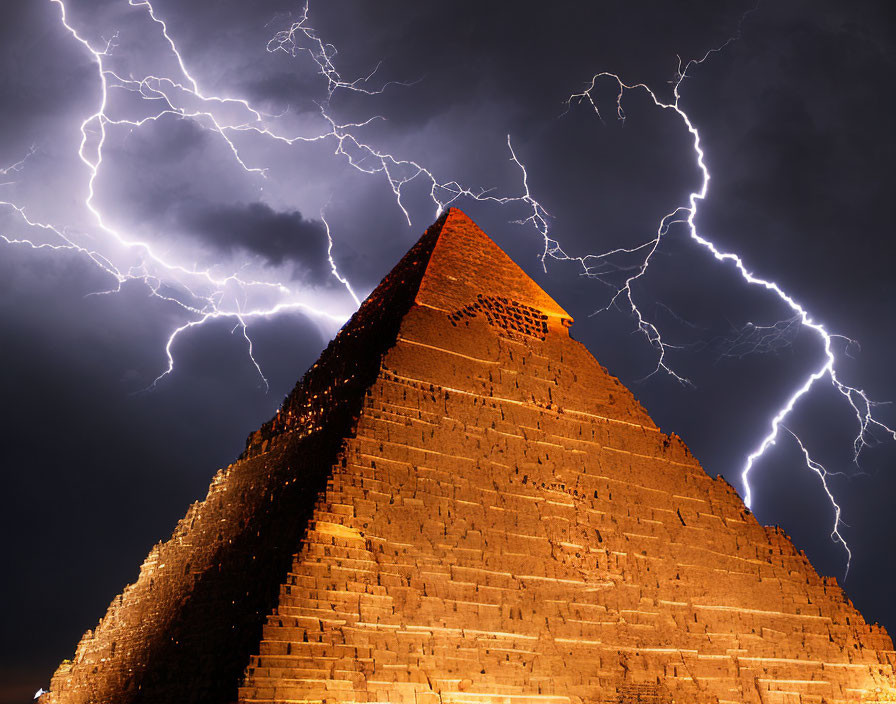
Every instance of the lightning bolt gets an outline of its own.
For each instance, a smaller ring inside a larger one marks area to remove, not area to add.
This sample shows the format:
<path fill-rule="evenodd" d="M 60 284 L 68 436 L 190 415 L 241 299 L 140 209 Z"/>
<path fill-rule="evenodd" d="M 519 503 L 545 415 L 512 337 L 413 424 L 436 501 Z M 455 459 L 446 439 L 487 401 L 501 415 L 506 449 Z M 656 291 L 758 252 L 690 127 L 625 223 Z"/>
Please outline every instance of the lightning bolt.
<path fill-rule="evenodd" d="M 644 316 L 636 301 L 635 286 L 648 272 L 653 256 L 674 225 L 683 225 L 693 242 L 711 253 L 718 262 L 732 266 L 746 282 L 770 293 L 790 309 L 793 317 L 771 326 L 748 326 L 735 341 L 735 346 L 746 344 L 747 350 L 766 350 L 804 328 L 816 334 L 824 352 L 823 362 L 800 382 L 771 418 L 766 435 L 747 457 L 741 471 L 747 508 L 752 506 L 753 492 L 750 483 L 750 471 L 778 439 L 783 428 L 798 444 L 808 469 L 820 477 L 835 516 L 832 540 L 843 545 L 847 555 L 847 573 L 852 554 L 839 530 L 841 509 L 826 482 L 827 472 L 821 464 L 811 459 L 803 441 L 784 424 L 800 401 L 820 382 L 825 381 L 836 390 L 855 415 L 857 429 L 853 445 L 853 461 L 858 464 L 861 451 L 878 442 L 878 435 L 882 434 L 896 440 L 896 431 L 874 417 L 875 404 L 864 390 L 844 383 L 838 374 L 835 340 L 845 341 L 847 349 L 856 343 L 848 338 L 829 331 L 777 283 L 754 274 L 738 254 L 722 250 L 700 232 L 695 224 L 700 204 L 706 199 L 711 179 L 699 131 L 681 104 L 681 87 L 689 72 L 736 40 L 736 36 L 698 58 L 679 65 L 672 86 L 672 101 L 664 101 L 645 83 L 626 83 L 617 73 L 597 72 L 584 90 L 570 95 L 566 102 L 567 110 L 574 104 L 586 103 L 602 123 L 603 118 L 594 93 L 599 84 L 608 83 L 616 87 L 615 113 L 618 120 L 624 123 L 623 97 L 630 91 L 643 91 L 659 109 L 673 114 L 690 135 L 696 164 L 702 177 L 698 189 L 689 194 L 687 205 L 678 206 L 662 217 L 654 237 L 631 248 L 619 248 L 601 253 L 570 257 L 550 234 L 545 221 L 540 219 L 536 209 L 531 217 L 544 237 L 543 263 L 547 258 L 578 263 L 584 275 L 598 280 L 613 289 L 609 302 L 596 313 L 605 312 L 615 307 L 624 310 L 634 318 L 637 328 L 657 353 L 657 362 L 652 374 L 663 371 L 682 383 L 690 383 L 667 365 L 667 352 L 675 347 L 664 341 L 658 327 Z M 621 271 L 632 271 L 620 286 L 609 282 L 607 275 Z M 638 259 L 634 266 L 623 258 L 634 255 Z"/>
<path fill-rule="evenodd" d="M 361 306 L 361 301 L 356 294 L 348 280 L 338 271 L 337 266 L 334 260 L 332 251 L 334 243 L 329 224 L 325 216 L 323 208 L 320 212 L 320 218 L 325 227 L 328 242 L 327 255 L 332 275 L 340 282 L 342 283 L 355 302 L 356 306 Z"/>
<path fill-rule="evenodd" d="M 389 85 L 409 86 L 413 84 L 399 81 L 387 81 L 380 88 L 374 89 L 366 87 L 382 65 L 379 62 L 367 76 L 348 81 L 343 79 L 333 62 L 338 52 L 335 46 L 323 40 L 309 22 L 309 3 L 305 2 L 300 18 L 287 29 L 277 32 L 267 45 L 267 50 L 271 53 L 282 52 L 294 57 L 300 54 L 308 54 L 317 65 L 319 73 L 327 82 L 328 99 L 339 89 L 343 89 L 368 95 L 382 94 Z M 307 44 L 301 38 L 307 39 Z"/>
<path fill-rule="evenodd" d="M 26 154 L 18 161 L 4 168 L 0 168 L 0 176 L 7 176 L 21 172 L 24 168 L 27 161 L 36 153 L 36 149 L 35 145 L 32 145 Z M 0 186 L 12 185 L 17 182 L 14 180 L 10 181 L 0 182 Z"/>
<path fill-rule="evenodd" d="M 797 444 L 803 456 L 807 467 L 817 474 L 821 482 L 823 489 L 834 509 L 834 517 L 833 526 L 830 536 L 833 541 L 842 545 L 847 555 L 845 573 L 848 575 L 852 557 L 852 552 L 839 530 L 841 523 L 841 509 L 827 484 L 827 478 L 833 474 L 843 474 L 828 472 L 824 466 L 812 459 L 802 441 L 791 429 L 783 425 L 780 427 L 789 434 Z"/>

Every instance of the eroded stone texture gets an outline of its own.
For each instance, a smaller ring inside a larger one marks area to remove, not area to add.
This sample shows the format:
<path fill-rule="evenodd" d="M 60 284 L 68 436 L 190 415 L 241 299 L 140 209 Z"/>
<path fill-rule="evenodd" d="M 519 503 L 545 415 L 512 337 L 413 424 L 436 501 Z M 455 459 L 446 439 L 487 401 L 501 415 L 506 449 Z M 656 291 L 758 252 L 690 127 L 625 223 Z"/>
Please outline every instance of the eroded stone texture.
<path fill-rule="evenodd" d="M 453 209 L 427 232 L 334 340 L 272 421 L 250 437 L 244 458 L 217 475 L 206 501 L 193 507 L 170 541 L 152 551 L 137 582 L 118 597 L 94 633 L 87 632 L 72 663 L 60 666 L 45 702 L 374 702 L 548 704 L 599 702 L 802 704 L 896 701 L 893 643 L 882 628 L 866 624 L 833 579 L 821 578 L 783 532 L 759 525 L 727 482 L 707 476 L 677 437 L 662 435 L 629 392 L 568 335 L 570 318 L 460 211 Z"/>

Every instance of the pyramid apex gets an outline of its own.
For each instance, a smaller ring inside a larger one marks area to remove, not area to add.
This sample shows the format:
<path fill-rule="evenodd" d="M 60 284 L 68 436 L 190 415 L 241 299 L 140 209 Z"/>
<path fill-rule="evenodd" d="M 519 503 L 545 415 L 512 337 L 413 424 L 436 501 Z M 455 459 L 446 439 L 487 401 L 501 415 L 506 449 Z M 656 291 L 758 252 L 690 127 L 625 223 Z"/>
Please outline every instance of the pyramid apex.
<path fill-rule="evenodd" d="M 573 323 L 572 317 L 555 301 L 498 246 L 468 215 L 458 208 L 450 207 L 443 215 L 439 234 L 432 251 L 415 300 L 418 304 L 454 313 L 479 302 L 484 298 L 510 301 L 538 311 L 545 316 L 549 327 L 563 330 Z"/>

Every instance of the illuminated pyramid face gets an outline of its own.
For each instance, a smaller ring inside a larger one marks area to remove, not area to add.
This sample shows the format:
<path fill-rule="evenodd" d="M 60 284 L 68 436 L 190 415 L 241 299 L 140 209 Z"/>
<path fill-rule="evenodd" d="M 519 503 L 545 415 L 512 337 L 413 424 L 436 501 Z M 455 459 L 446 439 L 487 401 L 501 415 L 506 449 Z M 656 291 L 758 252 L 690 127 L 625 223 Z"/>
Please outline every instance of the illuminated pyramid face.
<path fill-rule="evenodd" d="M 504 703 L 622 702 L 757 703 L 888 701 L 895 685 L 893 645 L 884 630 L 866 624 L 833 580 L 821 579 L 783 533 L 760 527 L 728 484 L 708 477 L 678 439 L 661 434 L 634 398 L 569 335 L 570 317 L 461 212 L 453 208 L 432 227 L 371 295 L 296 387 L 276 417 L 251 437 L 241 460 L 217 474 L 205 502 L 193 506 L 169 542 L 154 548 L 137 581 L 113 603 L 104 621 L 83 639 L 73 663 L 60 666 L 45 702 L 313 702 Z"/>

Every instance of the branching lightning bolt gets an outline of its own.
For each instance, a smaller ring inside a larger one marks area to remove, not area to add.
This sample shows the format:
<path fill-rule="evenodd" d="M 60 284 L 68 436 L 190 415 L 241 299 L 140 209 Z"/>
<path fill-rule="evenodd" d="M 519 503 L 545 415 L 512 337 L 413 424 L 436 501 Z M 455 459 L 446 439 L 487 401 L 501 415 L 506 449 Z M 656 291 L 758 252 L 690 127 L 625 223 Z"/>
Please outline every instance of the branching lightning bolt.
<path fill-rule="evenodd" d="M 379 88 L 375 89 L 366 87 L 380 68 L 379 62 L 368 75 L 351 81 L 344 80 L 334 65 L 333 60 L 338 52 L 335 46 L 322 40 L 315 29 L 309 23 L 309 5 L 307 1 L 303 8 L 301 17 L 286 30 L 279 31 L 268 43 L 267 48 L 269 52 L 284 52 L 294 57 L 301 53 L 309 55 L 318 66 L 319 72 L 328 82 L 327 91 L 330 98 L 339 88 L 370 95 L 381 94 L 389 85 L 399 85 L 406 86 L 411 84 L 397 81 L 388 81 Z M 308 46 L 301 38 L 308 40 Z"/>
<path fill-rule="evenodd" d="M 100 94 L 95 110 L 80 123 L 81 138 L 77 153 L 87 172 L 85 206 L 99 232 L 116 246 L 141 254 L 138 265 L 116 264 L 100 245 L 85 246 L 66 228 L 33 220 L 23 205 L 4 200 L 0 201 L 26 228 L 55 236 L 59 243 L 0 235 L 4 243 L 54 251 L 66 250 L 84 255 L 116 281 L 112 289 L 100 293 L 116 293 L 127 280 L 141 280 L 154 296 L 175 305 L 194 317 L 172 331 L 164 347 L 168 364 L 151 385 L 150 389 L 175 369 L 173 347 L 181 335 L 212 320 L 231 318 L 247 342 L 249 358 L 267 389 L 268 383 L 255 357 L 247 321 L 295 310 L 341 323 L 349 311 L 329 311 L 309 302 L 308 296 L 284 283 L 243 278 L 235 273 L 223 277 L 170 259 L 156 251 L 148 241 L 133 239 L 109 225 L 96 201 L 96 184 L 102 168 L 107 137 L 112 129 L 136 130 L 167 117 L 191 120 L 220 138 L 237 165 L 250 176 L 264 179 L 267 170 L 244 157 L 236 138 L 250 133 L 288 145 L 327 141 L 335 143 L 334 154 L 362 173 L 384 175 L 406 220 L 411 224 L 410 215 L 402 200 L 403 190 L 411 181 L 426 181 L 437 215 L 461 196 L 503 204 L 523 199 L 494 197 L 485 188 L 475 191 L 452 180 L 440 181 L 432 172 L 416 162 L 395 157 L 359 139 L 358 130 L 383 117 L 375 116 L 358 122 L 340 122 L 329 114 L 329 100 L 338 89 L 373 95 L 392 85 L 409 85 L 391 81 L 376 89 L 367 87 L 376 71 L 356 80 L 344 80 L 334 64 L 336 47 L 323 41 L 309 22 L 309 5 L 305 4 L 299 20 L 270 40 L 267 51 L 310 56 L 327 84 L 327 101 L 318 106 L 326 130 L 313 136 L 284 134 L 267 125 L 267 115 L 242 98 L 206 95 L 187 65 L 168 27 L 149 0 L 128 0 L 129 6 L 145 12 L 160 34 L 179 67 L 180 77 L 150 75 L 125 77 L 108 66 L 118 40 L 117 34 L 97 49 L 71 23 L 64 0 L 48 0 L 59 8 L 61 26 L 89 55 L 94 65 Z M 144 117 L 133 119 L 110 115 L 109 94 L 115 90 L 130 91 L 152 110 Z M 348 280 L 338 271 L 333 254 L 334 243 L 329 224 L 321 213 L 328 244 L 327 257 L 332 275 L 344 286 L 357 307 L 361 301 Z M 245 308 L 247 292 L 262 288 L 285 299 L 273 305 Z M 2 176 L 16 175 L 36 149 L 32 147 L 28 155 L 0 172 Z M 235 121 L 221 112 L 222 107 L 243 112 L 243 118 Z M 226 292 L 228 285 L 235 285 L 240 294 L 235 296 Z"/>
<path fill-rule="evenodd" d="M 632 315 L 639 330 L 657 352 L 657 363 L 653 373 L 664 371 L 680 382 L 688 382 L 667 365 L 667 352 L 674 347 L 663 340 L 660 330 L 642 314 L 635 297 L 635 285 L 648 271 L 653 256 L 673 225 L 684 225 L 692 241 L 710 252 L 717 261 L 732 265 L 746 282 L 770 292 L 790 309 L 793 317 L 772 326 L 760 326 L 745 330 L 736 342 L 760 349 L 779 343 L 783 336 L 795 334 L 795 329 L 807 328 L 817 335 L 824 352 L 824 361 L 796 387 L 770 420 L 768 431 L 754 451 L 748 455 L 741 472 L 747 507 L 752 506 L 753 494 L 749 480 L 752 469 L 779 437 L 782 427 L 794 438 L 804 455 L 807 468 L 819 476 L 835 514 L 835 524 L 831 539 L 843 545 L 847 555 L 847 572 L 852 554 L 839 530 L 841 509 L 827 485 L 826 478 L 829 474 L 821 464 L 811 459 L 803 441 L 783 425 L 798 403 L 819 381 L 826 380 L 843 398 L 855 414 L 857 430 L 853 445 L 853 459 L 857 464 L 862 450 L 876 442 L 880 433 L 896 440 L 896 431 L 874 417 L 875 404 L 864 390 L 844 383 L 837 374 L 834 340 L 844 340 L 848 347 L 856 343 L 852 340 L 830 332 L 777 283 L 755 275 L 738 254 L 721 250 L 710 240 L 699 233 L 696 224 L 699 204 L 706 199 L 711 179 L 698 129 L 681 105 L 681 86 L 690 71 L 736 40 L 731 38 L 721 46 L 679 67 L 673 84 L 671 102 L 662 100 L 653 89 L 643 83 L 626 84 L 616 73 L 602 72 L 594 75 L 586 89 L 570 96 L 566 105 L 586 103 L 601 121 L 604 120 L 593 92 L 602 81 L 616 85 L 616 118 L 624 123 L 623 97 L 629 91 L 642 90 L 659 109 L 675 114 L 690 135 L 696 164 L 702 177 L 699 188 L 689 195 L 687 205 L 677 207 L 662 217 L 654 238 L 630 248 L 620 248 L 597 254 L 570 257 L 550 234 L 536 211 L 533 216 L 544 238 L 543 262 L 549 257 L 556 260 L 578 262 L 585 276 L 597 279 L 614 289 L 608 304 L 596 312 L 603 312 L 617 306 Z M 608 282 L 605 275 L 620 271 L 630 271 L 621 286 Z M 618 259 L 633 255 L 637 257 L 635 265 Z"/>
<path fill-rule="evenodd" d="M 827 483 L 827 478 L 833 474 L 843 474 L 828 472 L 824 466 L 812 459 L 800 438 L 789 428 L 782 425 L 781 428 L 791 435 L 799 447 L 808 468 L 816 473 L 828 498 L 834 509 L 834 518 L 833 527 L 830 535 L 833 541 L 842 545 L 847 555 L 845 571 L 848 575 L 852 557 L 852 552 L 839 530 L 842 523 L 841 516 L 841 509 L 834 497 Z"/>

